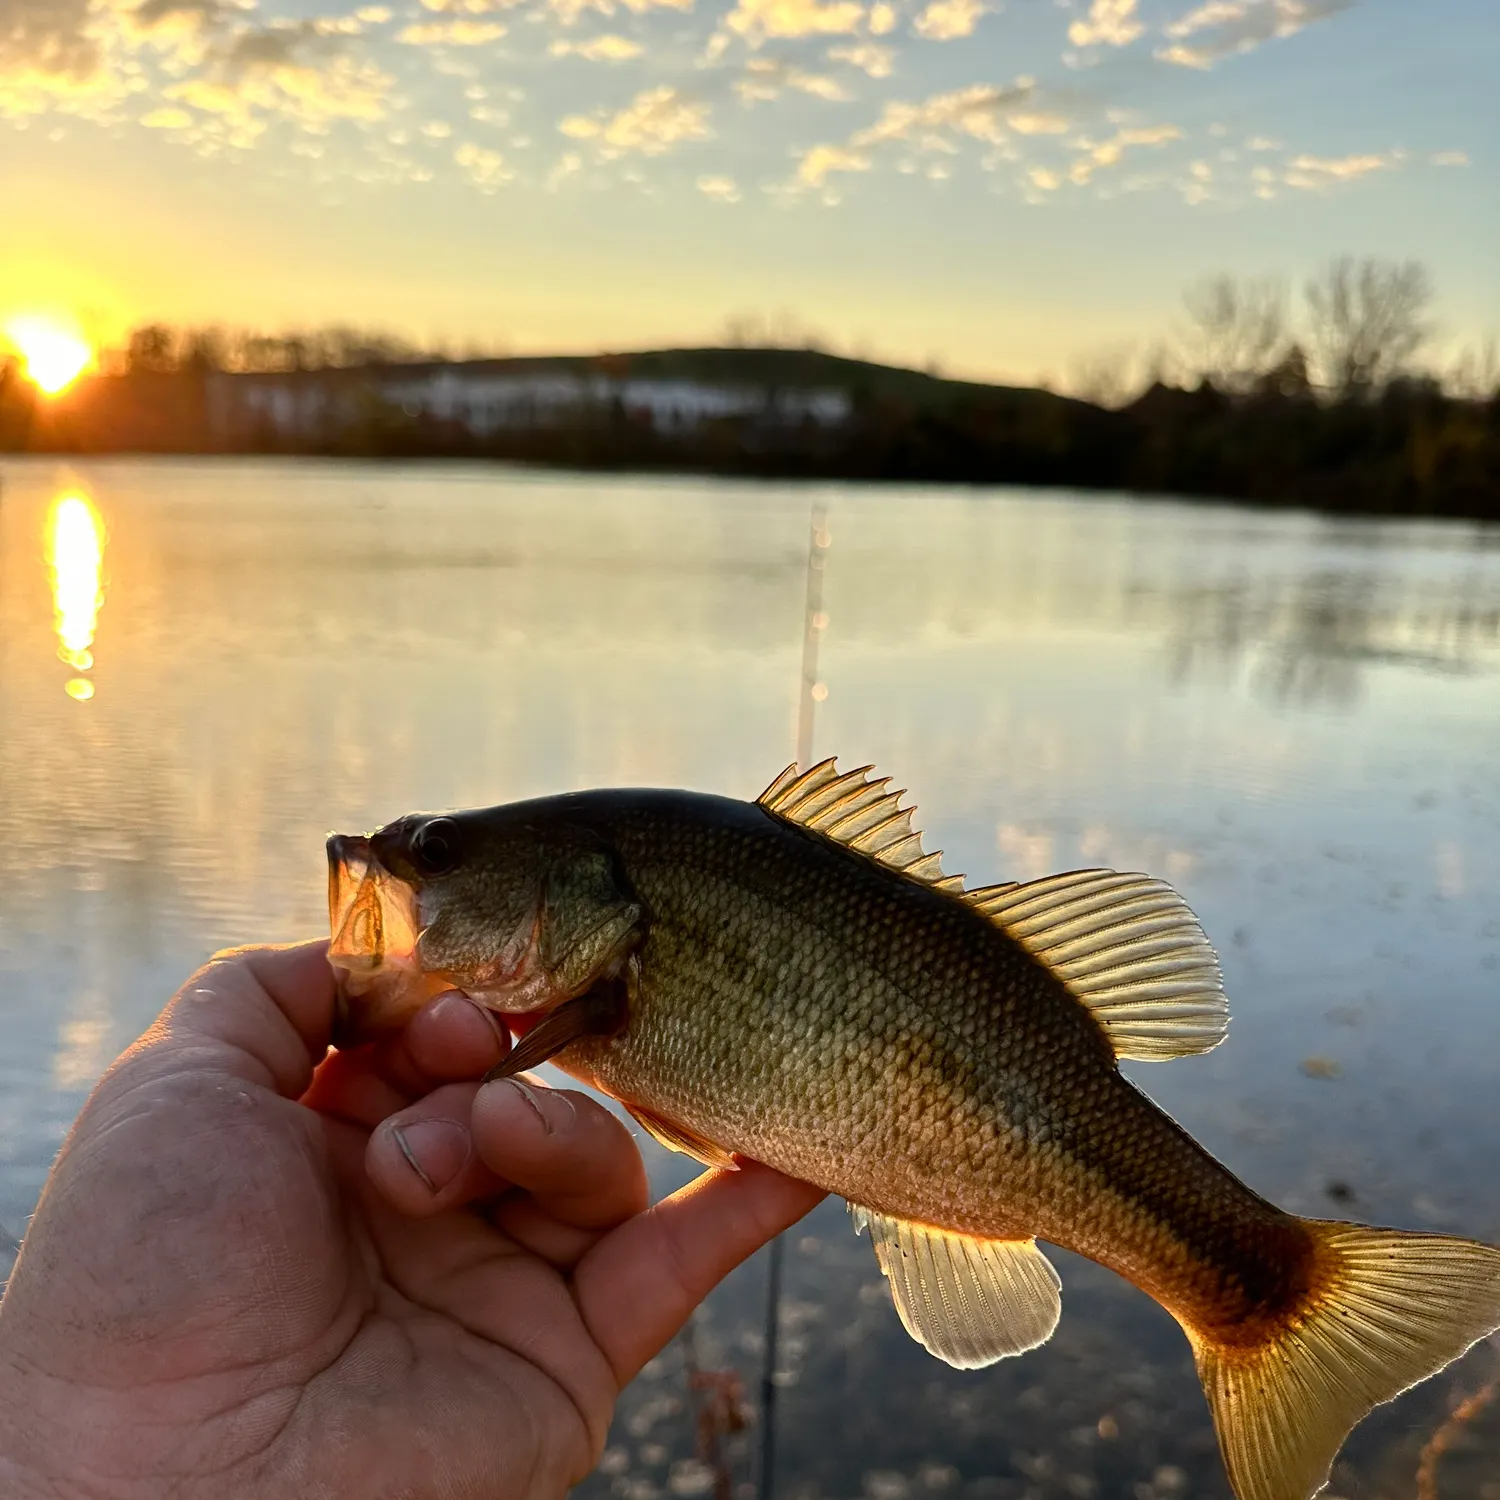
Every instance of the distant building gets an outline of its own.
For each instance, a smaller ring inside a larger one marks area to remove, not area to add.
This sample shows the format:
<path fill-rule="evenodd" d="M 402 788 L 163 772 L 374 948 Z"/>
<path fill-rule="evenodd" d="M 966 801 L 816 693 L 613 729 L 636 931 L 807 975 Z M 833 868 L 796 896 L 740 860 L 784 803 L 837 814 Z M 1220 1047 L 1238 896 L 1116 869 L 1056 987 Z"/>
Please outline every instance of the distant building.
<path fill-rule="evenodd" d="M 595 413 L 617 415 L 666 435 L 686 434 L 708 422 L 726 420 L 778 427 L 840 427 L 850 419 L 853 401 L 846 390 L 631 376 L 563 361 L 490 360 L 459 363 L 399 365 L 354 369 L 218 375 L 211 377 L 208 408 L 214 436 L 228 444 L 256 433 L 289 442 L 318 441 L 377 413 L 456 426 L 475 438 L 566 426 Z"/>

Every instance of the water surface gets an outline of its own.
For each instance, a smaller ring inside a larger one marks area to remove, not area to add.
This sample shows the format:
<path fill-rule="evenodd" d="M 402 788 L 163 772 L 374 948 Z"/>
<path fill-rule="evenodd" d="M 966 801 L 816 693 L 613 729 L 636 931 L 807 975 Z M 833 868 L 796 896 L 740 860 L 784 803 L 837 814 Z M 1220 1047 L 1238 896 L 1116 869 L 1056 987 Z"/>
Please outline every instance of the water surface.
<path fill-rule="evenodd" d="M 930 846 L 978 883 L 1094 864 L 1151 870 L 1180 886 L 1221 951 L 1234 1014 L 1229 1043 L 1207 1058 L 1131 1070 L 1152 1095 L 1256 1188 L 1297 1212 L 1500 1236 L 1500 531 L 1004 490 L 866 489 L 544 474 L 493 468 L 234 462 L 5 463 L 0 474 L 0 1219 L 18 1233 L 86 1089 L 194 965 L 223 944 L 314 935 L 326 927 L 322 837 L 422 807 L 474 805 L 599 784 L 663 784 L 752 797 L 793 757 L 810 504 L 826 505 L 829 528 L 815 751 L 887 770 L 912 790 Z M 1063 1255 L 1064 1321 L 1051 1345 L 981 1374 L 950 1372 L 901 1333 L 868 1250 L 829 1203 L 790 1236 L 780 1384 L 780 1495 L 1134 1500 L 1226 1494 L 1185 1343 L 1165 1313 L 1100 1269 Z M 595 1493 L 633 1500 L 702 1493 L 677 1347 L 628 1391 Z M 1334 1476 L 1339 1495 L 1409 1497 L 1419 1449 L 1455 1401 L 1500 1373 L 1500 1350 L 1486 1348 L 1364 1425 Z M 751 1263 L 710 1303 L 695 1333 L 702 1362 L 758 1379 L 761 1264 Z M 1438 1471 L 1444 1500 L 1500 1500 L 1500 1411 L 1470 1422 Z M 690 1166 L 646 1144 L 657 1183 L 684 1181 Z"/>

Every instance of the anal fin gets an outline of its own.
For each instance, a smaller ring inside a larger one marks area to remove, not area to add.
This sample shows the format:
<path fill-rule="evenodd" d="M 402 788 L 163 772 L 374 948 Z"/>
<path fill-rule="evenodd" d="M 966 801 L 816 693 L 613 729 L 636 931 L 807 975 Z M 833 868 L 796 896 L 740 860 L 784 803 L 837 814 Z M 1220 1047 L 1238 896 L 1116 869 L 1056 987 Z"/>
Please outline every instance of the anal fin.
<path fill-rule="evenodd" d="M 692 1157 L 707 1167 L 738 1170 L 738 1165 L 730 1152 L 683 1126 L 665 1119 L 640 1105 L 625 1104 L 627 1111 L 657 1142 L 669 1150 Z"/>
<path fill-rule="evenodd" d="M 986 1240 L 894 1218 L 850 1204 L 857 1230 L 868 1227 L 880 1267 L 890 1284 L 897 1313 L 909 1333 L 930 1352 L 956 1368 L 979 1368 L 1037 1347 L 1049 1339 L 1060 1317 L 1060 1279 L 1034 1240 Z"/>

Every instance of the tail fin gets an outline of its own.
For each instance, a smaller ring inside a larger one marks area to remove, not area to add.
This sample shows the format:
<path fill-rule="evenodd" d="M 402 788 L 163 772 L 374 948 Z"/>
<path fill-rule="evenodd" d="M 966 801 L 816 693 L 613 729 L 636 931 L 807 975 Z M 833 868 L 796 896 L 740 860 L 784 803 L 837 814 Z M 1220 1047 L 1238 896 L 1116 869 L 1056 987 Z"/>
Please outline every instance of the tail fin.
<path fill-rule="evenodd" d="M 1217 1344 L 1188 1329 L 1236 1500 L 1307 1500 L 1326 1484 L 1332 1461 L 1349 1432 L 1372 1408 L 1442 1369 L 1500 1324 L 1500 1249 L 1454 1238 L 1401 1232 L 1328 1221 L 1303 1221 L 1318 1245 L 1316 1286 L 1305 1307 L 1287 1319 L 1273 1338 L 1253 1345 Z"/>

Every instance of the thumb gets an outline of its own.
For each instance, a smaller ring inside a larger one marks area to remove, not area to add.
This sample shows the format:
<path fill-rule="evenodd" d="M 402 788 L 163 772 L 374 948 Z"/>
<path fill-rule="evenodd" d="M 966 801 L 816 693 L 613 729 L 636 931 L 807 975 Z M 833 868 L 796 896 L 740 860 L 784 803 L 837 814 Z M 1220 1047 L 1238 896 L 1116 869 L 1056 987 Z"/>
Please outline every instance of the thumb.
<path fill-rule="evenodd" d="M 333 1021 L 336 987 L 334 974 L 326 959 L 326 939 L 282 947 L 253 947 L 222 951 L 187 981 L 148 1031 L 122 1058 L 123 1063 L 144 1053 L 203 1050 L 202 1063 L 207 1068 L 271 1088 L 286 1098 L 300 1098 L 310 1085 L 314 1069 L 327 1053 Z"/>

